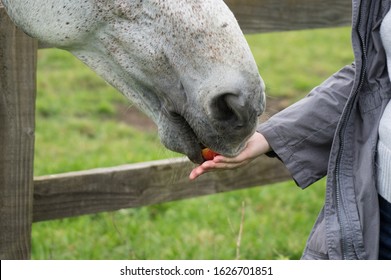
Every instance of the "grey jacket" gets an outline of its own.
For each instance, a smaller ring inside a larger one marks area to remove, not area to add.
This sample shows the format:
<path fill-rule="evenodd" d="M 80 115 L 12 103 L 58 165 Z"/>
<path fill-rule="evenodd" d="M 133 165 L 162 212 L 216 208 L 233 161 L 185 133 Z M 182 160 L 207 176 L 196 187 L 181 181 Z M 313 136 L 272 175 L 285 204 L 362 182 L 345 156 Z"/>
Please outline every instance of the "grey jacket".
<path fill-rule="evenodd" d="M 299 186 L 305 188 L 327 174 L 327 182 L 325 204 L 308 239 L 302 258 L 307 259 L 378 259 L 379 220 L 378 197 L 376 187 L 376 150 L 378 135 L 378 125 L 383 111 L 391 96 L 391 88 L 386 65 L 386 59 L 379 32 L 382 20 L 389 10 L 391 1 L 369 0 L 365 1 L 353 0 L 352 39 L 355 61 L 352 65 L 345 67 L 317 87 L 305 98 L 274 116 L 258 128 L 269 142 L 273 150 L 273 154 L 282 160 Z"/>

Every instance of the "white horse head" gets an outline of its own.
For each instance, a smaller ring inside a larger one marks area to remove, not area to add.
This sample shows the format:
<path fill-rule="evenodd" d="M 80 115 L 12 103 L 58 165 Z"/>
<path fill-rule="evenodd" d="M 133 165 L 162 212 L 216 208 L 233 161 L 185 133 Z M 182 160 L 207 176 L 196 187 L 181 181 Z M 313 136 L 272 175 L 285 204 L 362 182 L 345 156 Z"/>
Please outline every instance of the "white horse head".
<path fill-rule="evenodd" d="M 248 45 L 232 13 L 222 0 L 2 0 L 9 15 L 17 25 L 30 35 L 47 44 L 70 51 L 126 96 L 146 113 L 157 124 L 161 140 L 167 148 L 185 154 L 194 162 L 202 163 L 201 148 L 206 146 L 224 155 L 233 156 L 239 153 L 248 138 L 254 131 L 258 117 L 264 110 L 264 85 Z"/>

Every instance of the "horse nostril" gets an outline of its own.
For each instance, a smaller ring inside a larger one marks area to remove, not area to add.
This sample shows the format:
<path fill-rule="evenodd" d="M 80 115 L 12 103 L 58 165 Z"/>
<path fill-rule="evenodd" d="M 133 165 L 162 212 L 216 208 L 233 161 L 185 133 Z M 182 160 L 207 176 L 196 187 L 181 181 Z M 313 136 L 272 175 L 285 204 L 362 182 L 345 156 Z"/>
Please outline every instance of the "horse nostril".
<path fill-rule="evenodd" d="M 240 95 L 232 93 L 224 93 L 217 96 L 212 100 L 210 108 L 212 118 L 220 122 L 223 122 L 235 127 L 241 127 L 245 125 L 248 120 L 248 108 L 246 108 L 246 103 L 244 97 Z"/>

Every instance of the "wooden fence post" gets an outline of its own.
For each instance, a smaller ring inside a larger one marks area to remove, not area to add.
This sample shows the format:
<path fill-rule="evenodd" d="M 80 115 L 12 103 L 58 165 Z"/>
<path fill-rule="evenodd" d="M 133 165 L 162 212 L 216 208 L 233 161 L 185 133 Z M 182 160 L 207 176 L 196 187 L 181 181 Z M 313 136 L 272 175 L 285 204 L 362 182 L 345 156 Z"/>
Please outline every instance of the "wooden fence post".
<path fill-rule="evenodd" d="M 30 259 L 33 197 L 33 171 L 34 149 L 34 119 L 36 84 L 36 58 L 37 42 L 26 35 L 12 24 L 4 9 L 0 8 L 0 259 Z"/>

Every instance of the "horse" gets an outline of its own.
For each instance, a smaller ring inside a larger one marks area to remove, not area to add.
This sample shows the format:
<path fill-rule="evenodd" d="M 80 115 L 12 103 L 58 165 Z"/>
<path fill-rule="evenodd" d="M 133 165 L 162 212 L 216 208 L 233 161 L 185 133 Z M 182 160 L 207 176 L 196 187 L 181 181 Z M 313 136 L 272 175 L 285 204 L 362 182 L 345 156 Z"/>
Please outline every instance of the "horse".
<path fill-rule="evenodd" d="M 184 154 L 195 163 L 203 163 L 202 149 L 207 147 L 224 156 L 235 156 L 243 149 L 249 137 L 254 133 L 258 120 L 265 108 L 265 86 L 246 40 L 234 16 L 223 0 L 23 0 L 2 0 L 7 13 L 16 25 L 29 35 L 50 46 L 66 50 L 73 54 L 124 95 L 156 123 L 161 141 L 168 149 Z"/>

